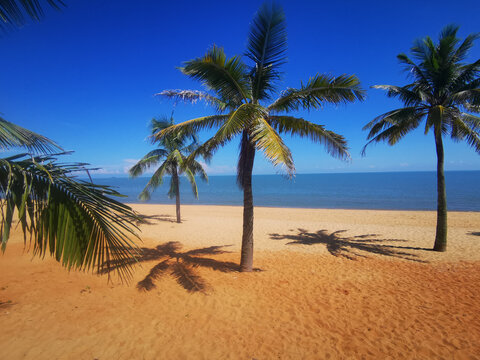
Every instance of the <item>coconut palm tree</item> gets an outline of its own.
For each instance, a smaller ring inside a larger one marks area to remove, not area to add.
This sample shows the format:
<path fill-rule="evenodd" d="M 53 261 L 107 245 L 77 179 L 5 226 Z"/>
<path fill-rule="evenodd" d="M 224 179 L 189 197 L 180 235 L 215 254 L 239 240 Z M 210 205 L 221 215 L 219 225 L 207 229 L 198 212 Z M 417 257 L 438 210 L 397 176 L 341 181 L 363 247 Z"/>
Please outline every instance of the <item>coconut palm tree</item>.
<path fill-rule="evenodd" d="M 370 130 L 367 145 L 373 142 L 387 141 L 389 145 L 394 145 L 408 133 L 419 127 L 422 121 L 425 120 L 424 131 L 426 135 L 432 128 L 435 142 L 437 158 L 437 223 L 434 250 L 445 251 L 447 243 L 447 210 L 444 168 L 444 156 L 443 137 L 449 135 L 453 141 L 465 141 L 480 154 L 480 118 L 471 113 L 480 113 L 480 58 L 471 64 L 463 63 L 478 34 L 470 34 L 462 43 L 457 36 L 458 27 L 450 25 L 442 29 L 437 45 L 428 37 L 416 41 L 411 49 L 412 55 L 416 62 L 403 53 L 396 56 L 412 78 L 412 82 L 404 86 L 378 85 L 373 88 L 387 90 L 387 97 L 395 97 L 402 101 L 406 107 L 390 111 L 377 117 L 363 128 Z"/>
<path fill-rule="evenodd" d="M 139 196 L 140 200 L 146 201 L 150 199 L 151 193 L 159 186 L 163 183 L 164 174 L 171 174 L 170 187 L 168 194 L 170 198 L 176 197 L 176 217 L 177 223 L 181 223 L 180 202 L 180 182 L 179 175 L 184 174 L 192 186 L 192 190 L 195 197 L 198 198 L 198 192 L 195 175 L 199 175 L 202 180 L 208 181 L 208 177 L 201 164 L 192 158 L 189 162 L 186 161 L 189 154 L 199 147 L 198 139 L 195 134 L 189 134 L 185 132 L 175 132 L 158 139 L 152 138 L 154 143 L 158 143 L 159 147 L 145 155 L 140 161 L 131 168 L 129 172 L 131 177 L 135 178 L 141 175 L 150 168 L 160 164 Z M 164 118 L 160 120 L 152 119 L 151 124 L 151 132 L 154 134 L 170 127 L 174 125 L 173 116 L 169 119 Z"/>
<path fill-rule="evenodd" d="M 197 152 L 205 151 L 212 152 L 237 136 L 240 136 L 240 152 L 237 170 L 237 181 L 244 194 L 243 230 L 241 258 L 241 271 L 252 271 L 253 261 L 253 215 L 252 172 L 256 150 L 262 151 L 267 159 L 275 166 L 281 166 L 291 177 L 295 171 L 291 152 L 281 138 L 281 134 L 296 135 L 325 145 L 328 152 L 332 155 L 342 159 L 348 158 L 346 142 L 343 137 L 318 125 L 301 118 L 288 115 L 291 111 L 317 109 L 328 103 L 337 104 L 348 103 L 364 97 L 364 93 L 356 76 L 343 75 L 336 77 L 326 75 L 316 74 L 298 88 L 288 88 L 278 94 L 277 83 L 281 76 L 280 66 L 285 62 L 286 44 L 286 32 L 284 11 L 276 4 L 264 4 L 257 13 L 251 25 L 247 48 L 246 57 L 252 61 L 249 66 L 243 62 L 240 56 L 227 58 L 222 48 L 212 47 L 205 56 L 188 61 L 180 70 L 186 75 L 199 81 L 207 88 L 206 92 L 187 90 L 165 90 L 160 95 L 179 100 L 192 101 L 203 100 L 210 104 L 217 110 L 217 114 L 193 119 L 159 132 L 155 135 L 160 139 L 176 131 L 192 132 L 204 129 L 218 128 L 216 134 L 203 145 Z"/>
<path fill-rule="evenodd" d="M 14 212 L 20 224 L 26 241 L 33 242 L 33 253 L 42 257 L 48 252 L 69 269 L 93 269 L 108 272 L 113 263 L 121 278 L 128 278 L 131 273 L 131 266 L 137 254 L 137 247 L 130 238 L 135 237 L 135 222 L 138 218 L 131 208 L 113 199 L 112 196 L 122 196 L 111 188 L 76 179 L 74 175 L 86 170 L 86 164 L 72 164 L 58 163 L 57 157 L 66 153 L 51 154 L 62 149 L 56 143 L 44 137 L 0 118 L 0 150 L 11 150 L 16 147 L 23 147 L 31 152 L 0 159 L 0 233 L 3 251 L 5 251 L 12 225 L 15 221 Z M 35 156 L 32 152 L 41 153 Z"/>

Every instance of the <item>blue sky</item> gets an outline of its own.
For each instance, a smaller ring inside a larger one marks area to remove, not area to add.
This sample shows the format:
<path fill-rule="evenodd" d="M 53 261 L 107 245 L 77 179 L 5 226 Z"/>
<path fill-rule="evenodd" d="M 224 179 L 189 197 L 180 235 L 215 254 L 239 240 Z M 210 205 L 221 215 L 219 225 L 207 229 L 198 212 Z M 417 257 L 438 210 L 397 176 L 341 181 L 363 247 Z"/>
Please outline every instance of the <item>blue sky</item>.
<path fill-rule="evenodd" d="M 185 2 L 164 2 L 152 0 L 133 1 L 65 0 L 68 7 L 61 12 L 49 11 L 42 23 L 32 23 L 1 38 L 0 113 L 4 118 L 54 139 L 66 149 L 76 151 L 68 160 L 87 162 L 102 169 L 101 174 L 112 176 L 123 176 L 128 168 L 153 147 L 146 139 L 151 117 L 171 114 L 174 103 L 152 95 L 164 89 L 201 89 L 199 84 L 188 79 L 175 69 L 183 62 L 203 55 L 213 44 L 223 46 L 228 56 L 244 53 L 251 19 L 260 5 L 260 1 L 227 2 L 223 1 Z M 346 1 L 323 2 L 317 1 L 281 1 L 286 14 L 288 37 L 288 59 L 280 89 L 295 87 L 318 72 L 339 75 L 344 73 L 357 75 L 367 92 L 367 101 L 340 107 L 328 106 L 321 110 L 297 114 L 346 136 L 353 161 L 343 162 L 329 157 L 321 146 L 296 138 L 287 138 L 286 143 L 291 148 L 298 173 L 394 171 L 434 170 L 436 165 L 433 134 L 424 135 L 422 130 L 412 133 L 393 148 L 385 144 L 372 145 L 363 159 L 360 154 L 367 135 L 361 128 L 374 117 L 401 105 L 397 101 L 387 98 L 381 90 L 369 89 L 374 84 L 407 84 L 406 75 L 395 58 L 399 52 L 408 52 L 414 39 L 430 35 L 435 39 L 444 25 L 454 23 L 460 26 L 460 38 L 480 30 L 478 16 L 480 5 L 479 1 L 407 1 L 401 2 L 373 1 Z M 446 170 L 480 170 L 480 156 L 464 143 L 454 143 L 446 140 Z M 208 168 L 210 174 L 235 174 L 239 141 L 234 141 L 217 152 Z M 212 113 L 207 106 L 198 103 L 194 105 L 176 105 L 175 118 L 177 122 Z M 258 154 L 254 170 L 256 174 L 276 173 L 275 169 Z M 480 40 L 470 53 L 470 62 L 480 58 Z M 213 133 L 201 132 L 201 139 L 205 140 Z"/>

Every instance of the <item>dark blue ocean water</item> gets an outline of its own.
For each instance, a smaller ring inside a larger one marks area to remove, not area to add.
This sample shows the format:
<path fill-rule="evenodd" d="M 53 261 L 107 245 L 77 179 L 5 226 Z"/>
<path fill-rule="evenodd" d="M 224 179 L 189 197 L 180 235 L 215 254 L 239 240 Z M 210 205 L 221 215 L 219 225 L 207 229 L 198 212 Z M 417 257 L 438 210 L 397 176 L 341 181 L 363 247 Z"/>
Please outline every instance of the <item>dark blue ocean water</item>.
<path fill-rule="evenodd" d="M 393 172 L 391 173 L 353 173 L 331 174 L 299 174 L 291 181 L 279 175 L 254 175 L 253 180 L 254 206 L 314 208 L 371 209 L 436 210 L 436 172 Z M 186 179 L 182 177 L 180 190 L 182 204 L 242 205 L 243 194 L 236 184 L 236 176 L 210 176 L 208 184 L 198 180 L 199 200 L 194 199 L 190 185 Z M 446 173 L 448 210 L 460 211 L 480 211 L 480 171 L 454 171 Z M 147 182 L 148 177 L 135 179 L 123 178 L 103 178 L 95 179 L 96 183 L 111 185 L 119 192 L 127 196 L 122 202 L 139 202 L 137 197 Z M 164 184 L 154 192 L 149 203 L 175 203 L 167 197 L 170 179 L 165 177 Z"/>

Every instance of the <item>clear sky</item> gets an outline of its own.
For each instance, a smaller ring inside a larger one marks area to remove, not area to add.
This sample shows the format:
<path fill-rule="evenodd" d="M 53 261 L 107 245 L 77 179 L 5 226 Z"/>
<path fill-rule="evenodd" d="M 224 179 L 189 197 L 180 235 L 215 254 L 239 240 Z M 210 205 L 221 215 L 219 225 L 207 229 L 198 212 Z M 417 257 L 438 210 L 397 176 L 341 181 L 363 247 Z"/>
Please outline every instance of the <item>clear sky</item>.
<path fill-rule="evenodd" d="M 203 55 L 212 44 L 224 47 L 228 57 L 245 52 L 250 22 L 260 5 L 261 1 L 183 1 L 65 0 L 68 6 L 62 12 L 50 11 L 41 23 L 33 23 L 0 38 L 2 76 L 0 80 L 0 114 L 6 119 L 54 139 L 66 149 L 76 151 L 68 160 L 87 162 L 102 169 L 101 173 L 121 177 L 133 163 L 153 148 L 147 140 L 149 122 L 152 117 L 171 114 L 174 104 L 170 101 L 152 96 L 163 89 L 202 89 L 199 84 L 188 79 L 175 68 L 183 62 Z M 403 85 L 407 83 L 406 75 L 396 60 L 397 53 L 408 52 L 414 40 L 429 35 L 435 39 L 443 26 L 454 23 L 460 26 L 460 38 L 479 30 L 480 1 L 449 1 L 440 0 L 395 2 L 387 1 L 281 1 L 286 14 L 288 37 L 288 59 L 280 89 L 296 87 L 318 72 L 339 75 L 344 73 L 357 75 L 368 93 L 365 102 L 336 107 L 328 105 L 322 110 L 296 114 L 345 136 L 349 143 L 352 162 L 343 162 L 329 157 L 321 146 L 296 138 L 287 138 L 286 143 L 291 148 L 298 173 L 394 171 L 434 170 L 436 165 L 433 134 L 424 135 L 421 129 L 411 134 L 394 147 L 383 144 L 372 145 L 363 159 L 359 154 L 368 134 L 361 128 L 376 116 L 400 106 L 398 102 L 385 96 L 383 91 L 369 88 L 376 84 Z M 449 139 L 446 143 L 446 170 L 480 170 L 480 156 L 464 143 L 452 143 Z M 235 174 L 239 141 L 234 142 L 218 151 L 209 167 L 209 174 Z M 175 118 L 177 122 L 212 113 L 208 106 L 198 103 L 194 105 L 176 105 Z M 276 173 L 275 169 L 258 154 L 254 170 L 256 174 Z M 473 62 L 480 57 L 480 41 L 476 42 L 468 61 Z M 206 140 L 212 133 L 200 133 L 201 140 Z"/>

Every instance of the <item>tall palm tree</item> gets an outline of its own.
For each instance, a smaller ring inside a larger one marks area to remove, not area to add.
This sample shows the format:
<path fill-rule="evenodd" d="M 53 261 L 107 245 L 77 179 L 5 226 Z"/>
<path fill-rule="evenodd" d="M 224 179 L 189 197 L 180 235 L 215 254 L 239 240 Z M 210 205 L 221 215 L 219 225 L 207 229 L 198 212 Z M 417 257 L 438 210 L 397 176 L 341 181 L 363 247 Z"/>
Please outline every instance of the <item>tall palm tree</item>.
<path fill-rule="evenodd" d="M 15 213 L 24 235 L 25 241 L 33 242 L 33 251 L 35 255 L 43 256 L 48 252 L 69 269 L 96 269 L 100 271 L 109 271 L 114 263 L 121 278 L 128 278 L 131 273 L 131 266 L 138 251 L 130 237 L 135 237 L 135 222 L 138 218 L 131 208 L 113 199 L 112 196 L 122 196 L 111 188 L 76 179 L 74 175 L 86 170 L 86 164 L 72 164 L 58 163 L 56 158 L 66 153 L 52 154 L 53 150 L 62 150 L 56 143 L 44 137 L 0 118 L 0 150 L 11 150 L 16 147 L 22 147 L 30 151 L 42 154 L 24 153 L 5 158 L 0 158 L 0 234 L 3 252 L 6 248 Z"/>
<path fill-rule="evenodd" d="M 387 90 L 387 97 L 396 97 L 404 103 L 405 107 L 382 114 L 366 125 L 363 129 L 370 129 L 367 145 L 373 142 L 387 141 L 389 145 L 394 145 L 408 133 L 420 126 L 421 122 L 425 120 L 425 135 L 433 128 L 437 159 L 437 223 L 434 250 L 445 251 L 447 243 L 447 210 L 444 168 L 444 159 L 443 136 L 449 135 L 453 141 L 465 141 L 480 154 L 480 118 L 467 112 L 480 113 L 480 58 L 471 64 L 463 63 L 478 34 L 470 34 L 462 43 L 457 37 L 458 26 L 449 25 L 442 30 L 437 45 L 428 37 L 416 41 L 410 51 L 417 64 L 403 53 L 398 55 L 398 59 L 406 68 L 413 81 L 409 84 L 400 87 L 391 85 L 378 85 L 373 88 Z"/>
<path fill-rule="evenodd" d="M 276 166 L 282 166 L 291 177 L 295 171 L 291 152 L 281 139 L 281 134 L 297 135 L 325 145 L 328 152 L 332 155 L 342 159 L 349 157 L 345 139 L 341 136 L 318 125 L 298 117 L 287 115 L 290 111 L 317 109 L 327 103 L 340 104 L 363 99 L 364 95 L 356 76 L 343 75 L 336 77 L 318 74 L 312 77 L 298 88 L 289 88 L 278 94 L 277 83 L 281 76 L 280 66 L 285 62 L 286 44 L 286 32 L 284 11 L 276 4 L 264 4 L 257 13 L 251 25 L 246 55 L 251 61 L 251 65 L 247 66 L 238 55 L 228 59 L 222 48 L 212 47 L 205 56 L 188 61 L 180 70 L 186 75 L 201 82 L 207 88 L 207 92 L 187 90 L 165 90 L 160 95 L 179 100 L 193 101 L 203 100 L 210 104 L 217 110 L 219 114 L 193 119 L 156 133 L 158 140 L 177 130 L 186 131 L 197 131 L 202 129 L 219 128 L 215 135 L 204 144 L 197 152 L 205 151 L 212 152 L 235 137 L 240 136 L 240 152 L 237 170 L 237 181 L 244 194 L 243 230 L 241 258 L 241 271 L 252 271 L 253 263 L 253 215 L 252 172 L 256 150 L 263 151 L 266 158 Z"/>
<path fill-rule="evenodd" d="M 180 202 L 180 182 L 179 175 L 184 174 L 192 186 L 192 190 L 196 198 L 198 198 L 198 191 L 195 178 L 195 175 L 199 175 L 202 180 L 208 181 L 208 177 L 201 164 L 193 159 L 187 162 L 187 156 L 199 147 L 198 139 L 195 134 L 189 134 L 185 132 L 175 132 L 158 139 L 152 138 L 154 143 L 158 143 L 159 147 L 145 155 L 141 160 L 130 169 L 129 174 L 134 178 L 141 175 L 150 168 L 160 164 L 139 196 L 141 200 L 145 201 L 149 200 L 152 192 L 163 183 L 163 179 L 165 174 L 171 175 L 170 188 L 168 194 L 170 198 L 176 197 L 176 217 L 177 223 L 181 223 Z M 152 135 L 174 125 L 173 116 L 169 119 L 164 118 L 160 120 L 152 119 L 151 124 L 151 129 Z"/>

